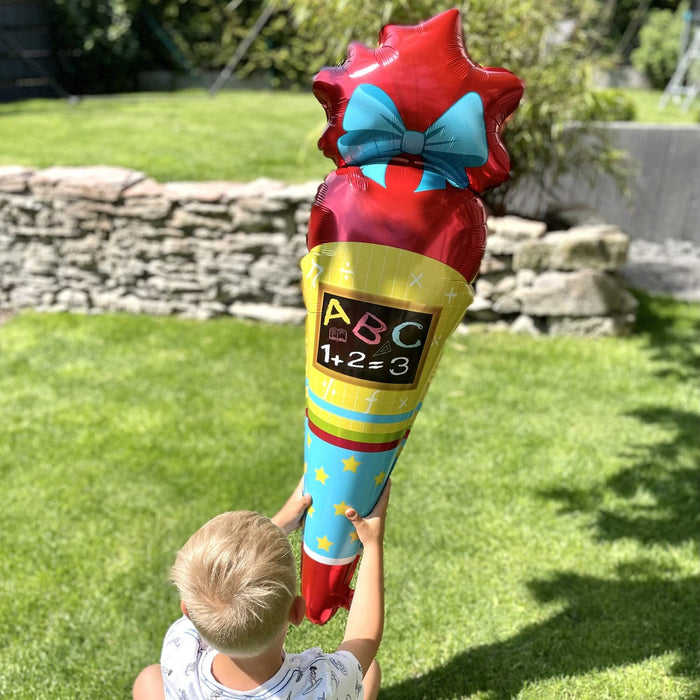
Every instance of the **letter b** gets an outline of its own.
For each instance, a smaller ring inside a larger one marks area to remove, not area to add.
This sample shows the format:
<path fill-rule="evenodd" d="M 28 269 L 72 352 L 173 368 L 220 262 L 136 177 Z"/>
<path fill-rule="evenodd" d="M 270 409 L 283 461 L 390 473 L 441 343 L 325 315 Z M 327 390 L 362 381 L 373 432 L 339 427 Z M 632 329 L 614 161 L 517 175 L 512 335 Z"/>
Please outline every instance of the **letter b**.
<path fill-rule="evenodd" d="M 353 328 L 353 334 L 368 345 L 376 345 L 380 343 L 381 339 L 381 335 L 387 328 L 386 324 L 380 319 L 369 312 L 366 312 Z"/>

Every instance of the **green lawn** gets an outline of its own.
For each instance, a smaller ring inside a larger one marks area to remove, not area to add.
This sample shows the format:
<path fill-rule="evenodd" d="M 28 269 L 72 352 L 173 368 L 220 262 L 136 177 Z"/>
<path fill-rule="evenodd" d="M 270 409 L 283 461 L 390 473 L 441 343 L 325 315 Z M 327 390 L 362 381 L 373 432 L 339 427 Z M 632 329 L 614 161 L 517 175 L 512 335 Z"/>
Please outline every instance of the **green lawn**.
<path fill-rule="evenodd" d="M 310 93 L 250 91 L 224 91 L 213 98 L 203 91 L 184 91 L 177 93 L 149 93 L 87 98 L 74 104 L 61 100 L 36 100 L 0 105 L 0 165 L 18 164 L 41 168 L 56 165 L 78 166 L 101 164 L 122 166 L 145 172 L 160 182 L 187 180 L 217 180 L 248 181 L 261 177 L 293 182 L 323 179 L 333 166 L 318 150 L 316 144 L 326 122 L 322 107 Z"/>
<path fill-rule="evenodd" d="M 384 672 L 383 700 L 519 699 L 691 699 L 699 695 L 698 420 L 700 306 L 642 297 L 638 332 L 630 339 L 528 338 L 503 333 L 452 337 L 396 472 L 387 531 L 387 627 L 380 657 Z M 303 417 L 303 329 L 267 326 L 230 319 L 197 322 L 171 318 L 23 314 L 0 327 L 0 474 L 4 504 L 0 516 L 0 696 L 7 699 L 127 698 L 132 679 L 143 665 L 157 660 L 162 635 L 179 610 L 175 590 L 165 581 L 175 551 L 199 524 L 226 508 L 253 508 L 271 514 L 297 481 L 302 469 Z M 317 644 L 332 649 L 342 635 L 343 613 L 321 629 L 305 623 L 291 634 L 289 650 Z"/>
<path fill-rule="evenodd" d="M 146 93 L 104 97 L 91 97 L 74 104 L 61 100 L 37 100 L 0 105 L 0 165 L 23 165 L 41 168 L 56 165 L 76 166 L 102 164 L 123 166 L 144 172 L 161 182 L 185 180 L 216 180 L 249 181 L 261 176 L 289 182 L 320 181 L 334 166 L 318 150 L 316 144 L 326 122 L 322 107 L 310 93 L 250 91 L 222 91 L 213 98 L 203 91 L 184 91 L 177 93 Z M 637 121 L 698 124 L 700 104 L 685 113 L 672 103 L 662 111 L 657 108 L 661 92 L 636 90 L 628 91 L 637 108 Z"/>
<path fill-rule="evenodd" d="M 682 102 L 674 98 L 662 108 L 658 105 L 664 92 L 656 90 L 630 89 L 625 92 L 635 105 L 636 111 L 636 121 L 660 124 L 692 124 L 696 126 L 700 124 L 700 100 L 696 100 L 687 110 L 682 109 Z"/>

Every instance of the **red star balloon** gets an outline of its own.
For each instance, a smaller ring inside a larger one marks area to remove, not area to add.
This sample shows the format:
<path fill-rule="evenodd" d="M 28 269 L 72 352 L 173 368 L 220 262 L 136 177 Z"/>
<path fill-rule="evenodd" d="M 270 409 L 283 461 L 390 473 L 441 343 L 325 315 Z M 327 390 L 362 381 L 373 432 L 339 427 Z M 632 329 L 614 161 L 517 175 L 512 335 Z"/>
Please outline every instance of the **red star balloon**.
<path fill-rule="evenodd" d="M 370 512 L 395 464 L 426 393 L 446 341 L 474 297 L 471 284 L 478 272 L 486 241 L 485 211 L 478 194 L 508 178 L 509 159 L 499 133 L 505 120 L 516 109 L 524 89 L 520 80 L 504 69 L 479 67 L 470 59 L 463 44 L 459 11 L 453 9 L 417 26 L 388 26 L 382 30 L 377 50 L 355 43 L 350 45 L 347 60 L 341 67 L 323 69 L 314 80 L 314 93 L 326 111 L 328 125 L 318 145 L 337 166 L 320 187 L 310 216 L 307 254 L 302 262 L 304 299 L 308 310 L 306 339 L 307 410 L 305 456 L 305 490 L 313 495 L 313 509 L 306 517 L 302 555 L 302 592 L 307 602 L 307 615 L 314 623 L 326 622 L 339 606 L 349 606 L 352 592 L 348 586 L 358 559 L 359 544 L 343 510 L 352 504 L 362 516 Z"/>
<path fill-rule="evenodd" d="M 510 161 L 500 136 L 500 130 L 507 117 L 516 109 L 523 92 L 523 82 L 505 69 L 481 67 L 473 62 L 466 51 L 462 37 L 461 17 L 458 10 L 452 9 L 416 26 L 389 25 L 380 32 L 378 48 L 373 50 L 360 43 L 352 43 L 348 49 L 348 59 L 339 67 L 326 67 L 314 79 L 313 92 L 326 111 L 328 125 L 319 142 L 319 148 L 340 167 L 347 164 L 338 150 L 337 143 L 343 132 L 343 118 L 348 102 L 359 84 L 370 83 L 382 89 L 393 100 L 407 129 L 424 132 L 442 114 L 467 93 L 477 93 L 483 103 L 484 127 L 489 149 L 487 161 L 481 166 L 466 167 L 470 190 L 479 193 L 508 179 Z"/>

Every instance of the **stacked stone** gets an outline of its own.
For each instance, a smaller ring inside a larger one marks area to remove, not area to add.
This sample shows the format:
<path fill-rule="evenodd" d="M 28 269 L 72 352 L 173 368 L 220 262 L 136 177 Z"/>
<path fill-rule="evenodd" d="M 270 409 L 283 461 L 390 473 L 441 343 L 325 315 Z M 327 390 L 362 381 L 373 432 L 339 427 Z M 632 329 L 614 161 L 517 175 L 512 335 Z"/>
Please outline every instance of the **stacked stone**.
<path fill-rule="evenodd" d="M 226 315 L 276 322 L 302 323 L 305 314 L 300 287 L 299 261 L 306 251 L 306 234 L 311 205 L 318 183 L 290 185 L 263 179 L 248 183 L 214 182 L 160 184 L 133 170 L 104 166 L 80 168 L 55 167 L 42 170 L 0 166 L 0 318 L 24 308 L 88 313 L 125 312 L 205 318 Z M 507 216 L 488 220 L 490 233 L 473 303 L 465 320 L 530 333 L 607 335 L 627 333 L 635 320 L 636 302 L 615 273 L 626 261 L 628 237 L 615 227 L 598 223 L 548 233 L 545 223 Z"/>
<path fill-rule="evenodd" d="M 202 319 L 225 314 L 284 322 L 300 322 L 304 318 L 298 262 L 304 253 L 310 205 L 318 184 L 290 186 L 264 179 L 244 184 L 222 182 L 159 184 L 140 173 L 116 167 L 52 168 L 40 171 L 16 167 L 0 168 L 0 308 L 16 310 L 29 307 L 42 311 L 119 312 L 178 315 Z"/>
<path fill-rule="evenodd" d="M 514 331 L 534 334 L 545 333 L 556 335 L 623 335 L 629 333 L 635 322 L 637 303 L 616 273 L 626 262 L 629 237 L 615 226 L 599 223 L 576 226 L 563 231 L 548 232 L 545 223 L 511 216 L 489 219 L 487 247 L 476 286 L 476 298 L 467 312 L 467 320 L 494 324 L 500 328 L 507 327 Z"/>

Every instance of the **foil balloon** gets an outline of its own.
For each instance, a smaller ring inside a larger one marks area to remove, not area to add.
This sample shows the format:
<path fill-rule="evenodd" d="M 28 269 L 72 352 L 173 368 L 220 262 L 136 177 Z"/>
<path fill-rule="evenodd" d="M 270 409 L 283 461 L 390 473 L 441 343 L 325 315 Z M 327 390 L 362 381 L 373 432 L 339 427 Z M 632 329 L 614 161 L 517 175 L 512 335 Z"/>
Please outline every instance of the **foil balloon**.
<path fill-rule="evenodd" d="M 348 607 L 352 597 L 350 585 L 361 547 L 344 511 L 351 505 L 363 516 L 371 511 L 392 471 L 419 410 L 445 344 L 473 298 L 473 284 L 485 249 L 486 213 L 478 193 L 507 179 L 510 163 L 499 132 L 506 118 L 516 109 L 524 89 L 521 81 L 504 69 L 479 67 L 465 52 L 459 11 L 450 10 L 416 26 L 389 25 L 382 30 L 377 50 L 353 42 L 341 67 L 323 69 L 314 79 L 313 92 L 324 108 L 329 122 L 318 145 L 337 166 L 320 187 L 312 209 L 307 240 L 309 253 L 302 259 L 303 291 L 307 310 L 306 343 L 306 378 L 305 491 L 314 498 L 305 520 L 302 550 L 302 593 L 307 603 L 307 617 L 314 623 L 325 624 L 339 607 Z"/>

